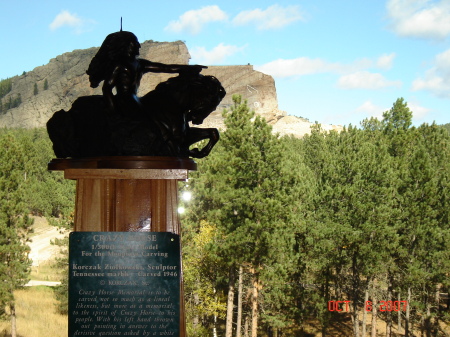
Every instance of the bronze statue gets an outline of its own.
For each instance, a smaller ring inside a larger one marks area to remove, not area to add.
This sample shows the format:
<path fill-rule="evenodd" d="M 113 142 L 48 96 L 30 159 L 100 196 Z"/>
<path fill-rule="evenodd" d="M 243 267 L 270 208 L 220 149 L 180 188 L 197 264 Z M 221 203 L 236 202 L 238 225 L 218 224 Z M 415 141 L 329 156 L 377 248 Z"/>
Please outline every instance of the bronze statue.
<path fill-rule="evenodd" d="M 200 75 L 201 70 L 206 66 L 196 65 L 179 65 L 158 63 L 138 58 L 140 45 L 135 35 L 131 32 L 121 31 L 107 36 L 99 50 L 91 62 L 87 71 L 91 86 L 95 88 L 103 81 L 102 91 L 104 96 L 85 96 L 77 99 L 69 111 L 59 110 L 47 123 L 48 133 L 53 143 L 56 156 L 60 158 L 72 157 L 115 156 L 169 156 L 201 158 L 207 156 L 220 137 L 217 129 L 205 129 L 190 127 L 189 122 L 198 125 L 216 108 L 225 95 L 225 91 L 216 77 Z M 159 84 L 154 90 L 139 98 L 137 94 L 142 76 L 149 72 L 179 73 L 179 75 Z M 201 149 L 195 148 L 190 151 L 189 146 L 203 139 L 209 139 L 208 144 Z"/>

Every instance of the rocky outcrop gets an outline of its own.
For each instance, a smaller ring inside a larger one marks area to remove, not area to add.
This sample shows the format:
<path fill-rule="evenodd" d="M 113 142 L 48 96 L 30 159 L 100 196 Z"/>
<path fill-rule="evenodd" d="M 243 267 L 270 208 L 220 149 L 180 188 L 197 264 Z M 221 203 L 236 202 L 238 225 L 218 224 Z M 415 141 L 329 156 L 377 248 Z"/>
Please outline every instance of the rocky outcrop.
<path fill-rule="evenodd" d="M 76 50 L 58 56 L 50 60 L 48 64 L 36 68 L 32 71 L 13 78 L 12 91 L 4 97 L 3 101 L 8 100 L 10 95 L 14 98 L 20 94 L 23 103 L 16 108 L 10 109 L 0 116 L 0 126 L 32 128 L 44 126 L 53 113 L 61 109 L 69 110 L 76 97 L 101 93 L 101 88 L 91 89 L 86 71 L 90 62 L 99 48 L 90 48 L 82 50 Z M 158 62 L 188 64 L 190 56 L 184 43 L 180 41 L 169 43 L 163 43 L 151 41 L 147 41 L 142 44 L 141 57 Z M 161 81 L 166 80 L 169 76 L 165 74 L 153 74 L 145 77 L 142 82 L 140 93 L 144 93 L 152 89 Z M 48 90 L 43 90 L 45 79 L 48 83 Z M 34 86 L 36 82 L 38 89 L 38 93 L 34 95 Z"/>
<path fill-rule="evenodd" d="M 0 114 L 0 127 L 16 127 L 31 128 L 44 126 L 53 113 L 61 109 L 68 110 L 76 98 L 87 95 L 101 94 L 101 88 L 91 89 L 86 72 L 90 62 L 99 48 L 92 48 L 65 53 L 54 58 L 46 65 L 40 66 L 29 72 L 12 78 L 12 91 L 3 98 L 3 102 L 20 95 L 22 102 L 18 107 L 10 109 Z M 232 96 L 239 93 L 257 113 L 265 118 L 274 127 L 274 131 L 284 134 L 293 134 L 297 136 L 301 136 L 308 131 L 310 124 L 296 117 L 288 116 L 286 112 L 280 111 L 278 107 L 275 84 L 272 77 L 254 70 L 252 65 L 242 65 L 238 66 L 212 66 L 202 72 L 206 75 L 212 75 L 218 78 L 226 89 L 227 94 L 216 111 L 207 118 L 202 126 L 223 128 L 223 119 L 221 114 L 224 108 L 229 108 L 232 104 Z M 181 41 L 171 42 L 144 41 L 140 51 L 140 57 L 157 62 L 177 64 L 189 64 L 190 55 L 185 44 Z M 166 74 L 148 74 L 143 77 L 138 95 L 142 95 L 153 89 L 156 85 L 174 75 Z M 44 84 L 47 80 L 48 89 L 44 91 Z M 33 90 L 37 84 L 38 94 Z"/>

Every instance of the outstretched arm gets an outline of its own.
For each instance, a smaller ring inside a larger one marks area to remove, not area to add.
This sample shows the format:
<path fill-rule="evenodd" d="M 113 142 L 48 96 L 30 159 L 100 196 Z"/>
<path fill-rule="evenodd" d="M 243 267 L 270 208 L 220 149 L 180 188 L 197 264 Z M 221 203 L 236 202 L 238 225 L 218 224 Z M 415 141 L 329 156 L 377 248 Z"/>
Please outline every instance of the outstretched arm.
<path fill-rule="evenodd" d="M 201 72 L 201 70 L 207 68 L 206 66 L 198 65 L 188 65 L 170 64 L 166 64 L 149 61 L 144 59 L 139 60 L 143 70 L 143 73 L 151 72 L 158 73 L 195 73 L 197 74 Z"/>

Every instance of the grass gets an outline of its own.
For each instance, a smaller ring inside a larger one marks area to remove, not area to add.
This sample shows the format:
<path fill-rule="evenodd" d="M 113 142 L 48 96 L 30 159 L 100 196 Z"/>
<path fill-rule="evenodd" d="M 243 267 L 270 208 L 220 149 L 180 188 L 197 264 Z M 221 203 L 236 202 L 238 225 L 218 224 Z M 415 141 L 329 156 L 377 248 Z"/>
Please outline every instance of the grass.
<path fill-rule="evenodd" d="M 67 337 L 68 321 L 68 317 L 58 313 L 57 308 L 58 303 L 54 295 L 54 291 L 51 287 L 43 286 L 25 287 L 14 292 L 16 303 L 17 325 L 17 337 Z M 30 279 L 44 281 L 59 281 L 61 277 L 59 270 L 55 266 L 55 260 L 50 260 L 41 263 L 37 266 L 32 267 Z M 0 337 L 10 337 L 11 331 L 9 318 L 7 321 L 0 321 Z"/>
<path fill-rule="evenodd" d="M 66 337 L 68 321 L 67 317 L 57 313 L 56 306 L 57 302 L 54 296 L 53 289 L 45 286 L 40 286 L 36 287 L 28 287 L 15 291 L 17 322 L 17 337 Z M 0 321 L 0 337 L 10 337 L 10 321 Z"/>
<path fill-rule="evenodd" d="M 39 264 L 39 266 L 33 266 L 31 269 L 30 279 L 34 280 L 43 281 L 60 281 L 61 277 L 61 273 L 55 266 L 55 261 L 53 260 L 47 260 L 49 261 L 44 261 Z"/>

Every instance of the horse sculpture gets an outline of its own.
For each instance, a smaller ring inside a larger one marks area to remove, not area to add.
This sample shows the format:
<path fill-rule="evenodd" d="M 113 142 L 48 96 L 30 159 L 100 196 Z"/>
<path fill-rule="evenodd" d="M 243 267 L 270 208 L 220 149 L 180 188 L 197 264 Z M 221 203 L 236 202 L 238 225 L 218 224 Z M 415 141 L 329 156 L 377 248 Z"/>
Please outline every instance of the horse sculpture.
<path fill-rule="evenodd" d="M 218 130 L 190 127 L 189 123 L 200 124 L 218 105 L 225 95 L 225 90 L 215 77 L 200 75 L 201 70 L 206 66 L 193 65 L 169 65 L 138 58 L 140 45 L 135 35 L 129 32 L 121 31 L 108 35 L 92 61 L 87 72 L 92 87 L 96 87 L 103 81 L 102 96 L 84 96 L 76 100 L 69 111 L 60 110 L 48 121 L 47 128 L 56 156 L 60 158 L 72 158 L 106 156 L 168 156 L 201 158 L 207 156 L 219 138 Z M 179 75 L 159 84 L 155 89 L 140 98 L 136 95 L 142 76 L 149 72 L 179 73 Z M 208 142 L 202 149 L 196 148 L 190 149 L 191 145 L 208 138 Z"/>
<path fill-rule="evenodd" d="M 161 83 L 154 89 L 140 99 L 143 109 L 143 114 L 131 117 L 115 114 L 110 112 L 103 96 L 86 96 L 78 98 L 73 104 L 69 111 L 61 110 L 55 113 L 46 125 L 56 156 L 60 158 L 71 158 L 105 156 L 169 156 L 202 158 L 208 155 L 219 139 L 219 131 L 214 128 L 198 128 L 189 126 L 189 121 L 196 125 L 201 124 L 206 117 L 216 108 L 225 95 L 225 91 L 216 77 L 199 74 L 195 76 L 180 75 Z M 209 141 L 202 149 L 196 148 L 190 149 L 191 145 L 205 139 Z"/>

